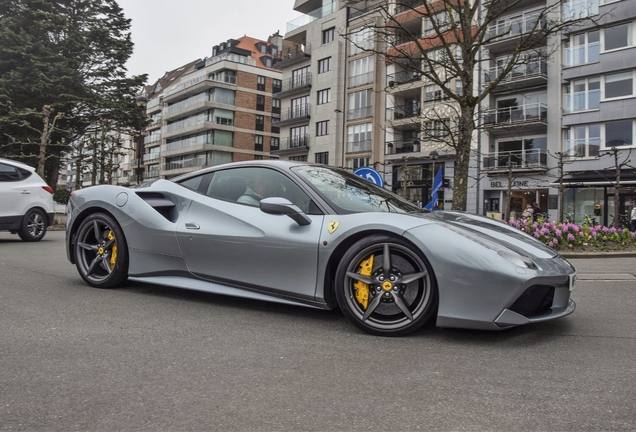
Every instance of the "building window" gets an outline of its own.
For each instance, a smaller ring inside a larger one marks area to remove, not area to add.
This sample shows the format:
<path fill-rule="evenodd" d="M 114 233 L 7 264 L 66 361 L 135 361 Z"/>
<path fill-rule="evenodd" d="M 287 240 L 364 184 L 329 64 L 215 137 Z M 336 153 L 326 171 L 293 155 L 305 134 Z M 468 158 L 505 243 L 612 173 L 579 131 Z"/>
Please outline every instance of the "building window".
<path fill-rule="evenodd" d="M 234 115 L 233 111 L 219 109 L 215 109 L 213 112 L 214 123 L 216 124 L 228 126 L 233 126 Z"/>
<path fill-rule="evenodd" d="M 356 60 L 349 63 L 349 80 L 348 87 L 350 88 L 370 83 L 373 81 L 374 63 L 374 56 L 368 56 Z"/>
<path fill-rule="evenodd" d="M 604 99 L 608 99 L 618 97 L 633 95 L 633 71 L 614 74 L 606 75 L 604 79 L 605 80 Z"/>
<path fill-rule="evenodd" d="M 351 30 L 349 36 L 349 57 L 373 49 L 374 43 L 374 32 L 372 27 L 364 27 Z"/>
<path fill-rule="evenodd" d="M 326 30 L 323 30 L 322 35 L 322 43 L 325 44 L 332 42 L 335 38 L 335 26 L 331 28 Z"/>
<path fill-rule="evenodd" d="M 318 99 L 317 101 L 318 105 L 324 104 L 330 102 L 330 89 L 325 89 L 317 92 Z"/>
<path fill-rule="evenodd" d="M 564 112 L 566 113 L 594 109 L 598 109 L 600 106 L 600 77 L 590 77 L 592 78 L 574 80 L 569 84 L 565 86 L 564 103 Z"/>
<path fill-rule="evenodd" d="M 261 155 L 254 155 L 254 160 L 263 160 L 263 156 Z"/>
<path fill-rule="evenodd" d="M 291 100 L 291 107 L 290 118 L 306 117 L 310 116 L 310 109 L 309 96 L 302 96 L 304 97 L 296 98 Z"/>
<path fill-rule="evenodd" d="M 435 84 L 436 85 L 429 85 L 425 87 L 425 102 L 440 101 L 443 97 L 448 100 L 448 98 L 445 94 L 444 96 L 441 87 Z"/>
<path fill-rule="evenodd" d="M 255 135 L 255 143 L 254 147 L 255 151 L 263 151 L 263 147 L 264 137 L 261 135 Z"/>
<path fill-rule="evenodd" d="M 372 123 L 366 123 L 364 124 L 348 126 L 347 145 L 347 151 L 348 153 L 364 151 L 370 151 L 372 142 Z"/>
<path fill-rule="evenodd" d="M 626 121 L 607 123 L 605 125 L 605 143 L 603 147 L 608 148 L 624 146 L 631 146 L 633 142 L 633 122 L 631 121 Z"/>
<path fill-rule="evenodd" d="M 567 130 L 566 133 L 564 143 L 564 149 L 567 154 L 574 157 L 597 157 L 599 153 L 601 134 L 601 129 L 600 124 L 593 124 L 587 125 L 574 126 Z"/>
<path fill-rule="evenodd" d="M 596 30 L 585 33 L 579 34 L 572 36 L 570 40 L 565 42 L 564 59 L 565 66 L 573 66 L 598 61 L 600 52 L 600 30 Z"/>
<path fill-rule="evenodd" d="M 424 137 L 429 140 L 433 139 L 437 139 L 449 136 L 451 132 L 451 127 L 450 120 L 446 119 L 447 120 L 438 120 L 425 122 Z"/>
<path fill-rule="evenodd" d="M 272 99 L 272 113 L 280 114 L 281 110 L 281 103 L 280 99 L 274 99 L 276 98 Z"/>
<path fill-rule="evenodd" d="M 588 16 L 595 15 L 599 13 L 599 0 L 565 0 L 563 3 L 563 16 L 565 20 L 575 20 L 584 18 Z"/>
<path fill-rule="evenodd" d="M 236 91 L 222 88 L 215 88 L 211 99 L 215 102 L 220 103 L 231 105 L 235 105 L 235 92 Z"/>
<path fill-rule="evenodd" d="M 275 93 L 281 92 L 282 88 L 282 80 L 278 79 L 273 79 L 272 84 L 273 87 L 272 92 Z"/>
<path fill-rule="evenodd" d="M 369 89 L 348 94 L 348 114 L 347 119 L 352 120 L 372 116 L 372 101 L 373 91 Z"/>
<path fill-rule="evenodd" d="M 265 91 L 266 78 L 263 76 L 257 76 L 257 90 L 261 91 Z"/>
<path fill-rule="evenodd" d="M 263 95 L 256 95 L 256 110 L 263 111 L 264 111 L 265 107 L 265 96 Z"/>
<path fill-rule="evenodd" d="M 279 150 L 280 146 L 280 138 L 278 137 L 271 137 L 270 140 L 270 151 L 274 151 Z"/>
<path fill-rule="evenodd" d="M 319 136 L 324 136 L 329 134 L 329 121 L 327 120 L 327 121 L 316 122 L 316 135 Z"/>
<path fill-rule="evenodd" d="M 307 67 L 300 68 L 292 71 L 291 89 L 304 86 L 310 84 L 310 80 L 311 76 L 310 67 L 306 66 Z"/>
<path fill-rule="evenodd" d="M 327 72 L 331 70 L 331 57 L 327 57 L 327 58 L 319 60 L 318 63 L 318 72 L 319 74 Z"/>
<path fill-rule="evenodd" d="M 329 152 L 321 152 L 315 154 L 315 161 L 316 163 L 321 164 L 328 165 L 329 162 L 328 161 Z"/>
<path fill-rule="evenodd" d="M 368 157 L 348 158 L 347 157 L 346 164 L 347 168 L 353 169 L 354 170 L 361 167 L 366 167 L 370 165 L 370 157 L 366 156 Z"/>
<path fill-rule="evenodd" d="M 626 47 L 630 45 L 630 31 L 631 23 L 627 23 L 612 27 L 604 28 L 604 50 L 607 51 Z"/>
<path fill-rule="evenodd" d="M 264 130 L 264 116 L 262 115 L 256 115 L 255 118 L 255 130 L 262 131 Z"/>
<path fill-rule="evenodd" d="M 304 147 L 308 146 L 309 134 L 309 128 L 308 124 L 303 126 L 295 127 L 290 128 L 290 143 L 289 147 L 292 148 L 300 147 Z"/>

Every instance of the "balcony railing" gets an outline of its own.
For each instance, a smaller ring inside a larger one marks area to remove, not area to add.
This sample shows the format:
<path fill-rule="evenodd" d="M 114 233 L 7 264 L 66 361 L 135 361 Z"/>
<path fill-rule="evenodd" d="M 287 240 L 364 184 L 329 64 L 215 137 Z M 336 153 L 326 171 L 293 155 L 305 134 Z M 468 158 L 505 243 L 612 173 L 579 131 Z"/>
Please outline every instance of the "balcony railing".
<path fill-rule="evenodd" d="M 420 32 L 415 32 L 410 34 L 402 33 L 395 35 L 393 42 L 393 45 L 396 46 L 411 42 L 415 40 L 418 40 L 422 38 L 422 33 Z"/>
<path fill-rule="evenodd" d="M 178 161 L 166 163 L 163 168 L 165 171 L 174 170 L 188 168 L 205 166 L 206 161 L 204 157 L 199 158 L 194 158 Z"/>
<path fill-rule="evenodd" d="M 373 81 L 373 77 L 374 71 L 369 71 L 371 72 L 368 72 L 353 76 L 349 77 L 349 82 L 348 87 L 350 88 L 359 86 L 367 84 L 372 82 Z"/>
<path fill-rule="evenodd" d="M 564 94 L 564 104 L 563 108 L 565 113 L 597 109 L 600 107 L 600 95 L 601 97 L 600 89 L 583 92 L 578 92 L 571 94 Z"/>
<path fill-rule="evenodd" d="M 547 122 L 547 105 L 540 103 L 534 103 L 521 106 L 508 107 L 495 109 L 486 111 L 484 121 L 486 125 L 497 126 L 515 125 L 520 123 L 540 121 Z"/>
<path fill-rule="evenodd" d="M 280 119 L 275 123 L 289 122 L 290 120 L 301 119 L 306 119 L 310 118 L 311 108 L 311 104 L 308 103 L 288 108 L 282 111 Z"/>
<path fill-rule="evenodd" d="M 280 88 L 280 94 L 287 91 L 306 87 L 310 87 L 312 83 L 312 73 L 308 72 L 301 75 L 284 80 Z"/>
<path fill-rule="evenodd" d="M 421 113 L 421 106 L 419 101 L 417 103 L 400 106 L 391 107 L 386 109 L 386 120 L 397 120 L 415 117 L 419 116 Z"/>
<path fill-rule="evenodd" d="M 407 140 L 398 140 L 387 142 L 385 149 L 385 154 L 395 154 L 406 153 L 419 152 L 420 146 L 420 141 L 417 139 L 409 139 Z"/>
<path fill-rule="evenodd" d="M 496 39 L 499 40 L 512 38 L 531 32 L 539 30 L 545 30 L 547 27 L 547 22 L 545 18 L 541 18 L 541 22 L 538 22 L 540 18 L 540 12 L 529 14 L 517 19 L 507 20 L 488 27 L 486 34 L 486 40 Z"/>
<path fill-rule="evenodd" d="M 199 135 L 185 139 L 171 142 L 164 145 L 161 150 L 163 152 L 169 152 L 176 151 L 184 149 L 191 147 L 204 145 L 209 143 L 209 134 L 204 135 Z"/>
<path fill-rule="evenodd" d="M 495 153 L 483 156 L 483 164 L 485 169 L 510 169 L 508 168 L 517 169 L 540 168 L 547 168 L 547 151 L 544 149 L 532 149 L 528 150 L 508 151 Z"/>
<path fill-rule="evenodd" d="M 573 157 L 598 157 L 601 144 L 600 138 L 582 138 L 584 139 L 564 140 L 564 148 L 566 153 Z"/>
<path fill-rule="evenodd" d="M 348 114 L 347 119 L 349 120 L 353 120 L 361 118 L 368 117 L 372 116 L 373 107 L 371 106 L 365 106 L 367 107 L 356 108 L 348 110 Z"/>
<path fill-rule="evenodd" d="M 599 60 L 600 50 L 600 42 L 594 42 L 585 45 L 581 45 L 572 47 L 568 47 L 564 49 L 564 57 L 563 61 L 565 67 L 574 66 L 594 62 Z"/>
<path fill-rule="evenodd" d="M 152 153 L 148 154 L 144 154 L 143 158 L 144 162 L 148 162 L 158 160 L 160 157 L 160 153 Z"/>
<path fill-rule="evenodd" d="M 278 53 L 277 58 L 281 61 L 290 60 L 299 57 L 307 57 L 311 55 L 311 44 L 308 43 L 304 45 L 297 45 L 284 49 Z"/>
<path fill-rule="evenodd" d="M 389 87 L 392 87 L 396 85 L 417 81 L 421 80 L 421 74 L 416 71 L 402 71 L 387 75 L 387 82 Z"/>
<path fill-rule="evenodd" d="M 371 151 L 372 145 L 372 140 L 360 140 L 362 141 L 357 141 L 347 142 L 346 147 L 346 152 L 348 153 L 352 153 L 364 151 Z"/>
<path fill-rule="evenodd" d="M 533 60 L 516 66 L 503 78 L 502 83 L 525 79 L 538 76 L 547 76 L 547 62 L 544 58 L 540 60 Z M 485 71 L 485 85 L 487 85 L 501 75 L 502 67 L 495 67 Z"/>
<path fill-rule="evenodd" d="M 310 135 L 307 134 L 302 136 L 289 137 L 281 139 L 278 149 L 272 148 L 271 151 L 280 150 L 278 151 L 298 149 L 300 150 L 309 148 Z"/>
<path fill-rule="evenodd" d="M 306 25 L 314 21 L 336 12 L 338 2 L 334 1 L 307 14 L 299 17 L 286 23 L 286 32 L 290 32 L 296 29 Z"/>

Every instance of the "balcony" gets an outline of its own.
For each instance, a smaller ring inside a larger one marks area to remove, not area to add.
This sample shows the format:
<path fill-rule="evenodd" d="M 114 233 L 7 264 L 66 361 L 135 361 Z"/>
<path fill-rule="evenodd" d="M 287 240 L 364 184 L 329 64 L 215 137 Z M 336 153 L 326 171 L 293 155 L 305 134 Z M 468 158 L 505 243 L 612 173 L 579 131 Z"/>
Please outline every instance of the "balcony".
<path fill-rule="evenodd" d="M 392 89 L 399 85 L 408 83 L 417 82 L 421 82 L 421 76 L 420 72 L 416 71 L 402 71 L 387 75 L 387 82 L 388 86 Z"/>
<path fill-rule="evenodd" d="M 386 109 L 386 120 L 390 121 L 406 119 L 417 117 L 421 114 L 421 106 L 419 100 L 417 103 L 413 103 L 405 105 L 392 107 Z"/>
<path fill-rule="evenodd" d="M 391 141 L 386 143 L 385 150 L 385 155 L 419 152 L 420 150 L 420 141 L 417 139 L 409 139 L 405 140 L 397 140 Z"/>
<path fill-rule="evenodd" d="M 564 94 L 564 103 L 563 107 L 564 113 L 570 113 L 591 110 L 600 108 L 600 89 L 596 89 L 583 92 L 578 92 L 571 94 Z"/>
<path fill-rule="evenodd" d="M 495 90 L 498 91 L 505 91 L 524 88 L 543 84 L 544 86 L 547 82 L 547 61 L 543 59 L 531 61 L 515 66 L 499 83 Z M 491 82 L 500 76 L 502 68 L 495 67 L 485 71 L 484 76 L 484 87 L 488 86 Z"/>
<path fill-rule="evenodd" d="M 367 72 L 349 77 L 348 88 L 356 87 L 368 84 L 373 82 L 374 71 Z"/>
<path fill-rule="evenodd" d="M 234 89 L 236 84 L 236 78 L 227 76 L 222 74 L 214 74 L 209 76 L 208 72 L 194 76 L 168 88 L 164 92 L 164 102 L 168 102 L 171 100 L 180 99 L 205 92 L 205 91 L 215 87 L 221 87 L 230 89 Z M 165 116 L 167 111 L 164 108 L 163 115 Z"/>
<path fill-rule="evenodd" d="M 575 1 L 563 2 L 563 20 L 575 20 L 584 18 L 590 16 L 599 14 L 599 0 L 579 0 Z"/>
<path fill-rule="evenodd" d="M 600 54 L 600 42 L 592 42 L 592 43 L 570 47 L 566 47 L 564 50 L 564 54 L 563 63 L 564 67 L 568 67 L 580 65 L 598 61 Z"/>
<path fill-rule="evenodd" d="M 367 117 L 371 117 L 373 113 L 373 107 L 371 106 L 367 106 L 365 107 L 350 109 L 349 108 L 347 115 L 347 119 L 348 121 Z"/>
<path fill-rule="evenodd" d="M 507 171 L 511 169 L 515 171 L 523 170 L 526 171 L 543 170 L 547 169 L 547 151 L 544 149 L 532 149 L 528 150 L 524 150 L 500 152 L 483 156 L 483 168 L 490 171 Z"/>
<path fill-rule="evenodd" d="M 274 94 L 278 98 L 289 96 L 306 91 L 311 88 L 312 82 L 312 75 L 310 71 L 305 74 L 287 79 L 283 81 L 279 92 Z"/>
<path fill-rule="evenodd" d="M 311 104 L 308 103 L 303 105 L 291 107 L 287 109 L 283 110 L 280 119 L 276 121 L 272 121 L 272 125 L 278 127 L 299 122 L 307 122 L 310 118 L 311 108 Z"/>
<path fill-rule="evenodd" d="M 525 15 L 523 17 L 504 21 L 488 27 L 486 32 L 484 45 L 492 52 L 499 52 L 512 49 L 518 41 L 519 36 L 531 33 L 537 34 L 537 36 L 541 36 L 541 33 L 547 29 L 547 22 L 545 18 L 540 18 L 540 12 L 537 12 Z"/>
<path fill-rule="evenodd" d="M 299 45 L 288 48 L 283 50 L 278 54 L 277 59 L 273 67 L 280 70 L 293 64 L 298 63 L 311 58 L 311 46 L 312 45 L 308 44 L 303 45 Z"/>
<path fill-rule="evenodd" d="M 337 11 L 337 4 L 339 3 L 334 1 L 322 7 L 316 9 L 291 21 L 287 22 L 286 29 L 286 33 L 292 32 L 297 29 L 311 23 L 312 22 L 327 16 Z"/>
<path fill-rule="evenodd" d="M 160 153 L 150 153 L 148 154 L 144 154 L 143 157 L 143 161 L 146 162 L 150 162 L 155 161 L 160 159 Z"/>
<path fill-rule="evenodd" d="M 308 151 L 309 147 L 310 135 L 309 134 L 303 136 L 289 137 L 280 140 L 280 144 L 278 148 L 272 147 L 269 152 L 275 154 L 289 153 L 297 151 Z"/>
<path fill-rule="evenodd" d="M 394 11 L 394 15 L 397 15 L 403 12 L 409 11 L 425 4 L 425 0 L 400 0 L 398 5 L 396 6 Z"/>
<path fill-rule="evenodd" d="M 547 124 L 548 114 L 547 105 L 540 103 L 534 103 L 518 106 L 508 107 L 490 110 L 486 111 L 484 119 L 485 126 L 491 132 L 496 132 L 497 129 L 504 129 L 508 130 L 513 126 L 517 132 L 526 132 L 536 128 L 544 128 Z"/>
<path fill-rule="evenodd" d="M 422 33 L 418 31 L 419 32 L 413 32 L 410 34 L 402 33 L 396 34 L 393 40 L 393 46 L 397 47 L 397 46 L 412 42 L 413 41 L 418 40 L 422 38 Z"/>

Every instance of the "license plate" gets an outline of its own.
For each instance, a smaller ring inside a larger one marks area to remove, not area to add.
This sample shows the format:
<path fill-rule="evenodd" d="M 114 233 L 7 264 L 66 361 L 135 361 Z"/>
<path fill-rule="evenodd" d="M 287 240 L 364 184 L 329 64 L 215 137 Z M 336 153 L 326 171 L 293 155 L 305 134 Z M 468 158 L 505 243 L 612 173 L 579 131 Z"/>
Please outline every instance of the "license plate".
<path fill-rule="evenodd" d="M 569 290 L 572 291 L 575 287 L 576 274 L 570 274 L 569 277 Z"/>

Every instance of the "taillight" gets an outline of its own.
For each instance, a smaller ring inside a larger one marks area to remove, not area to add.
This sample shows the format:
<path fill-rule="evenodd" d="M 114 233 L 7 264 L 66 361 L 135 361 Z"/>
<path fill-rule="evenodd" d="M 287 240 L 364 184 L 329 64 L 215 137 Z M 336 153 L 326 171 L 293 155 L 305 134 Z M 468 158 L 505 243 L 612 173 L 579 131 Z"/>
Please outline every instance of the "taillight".
<path fill-rule="evenodd" d="M 51 187 L 49 186 L 42 186 L 42 188 L 46 191 L 51 194 L 53 194 L 53 191 Z"/>

